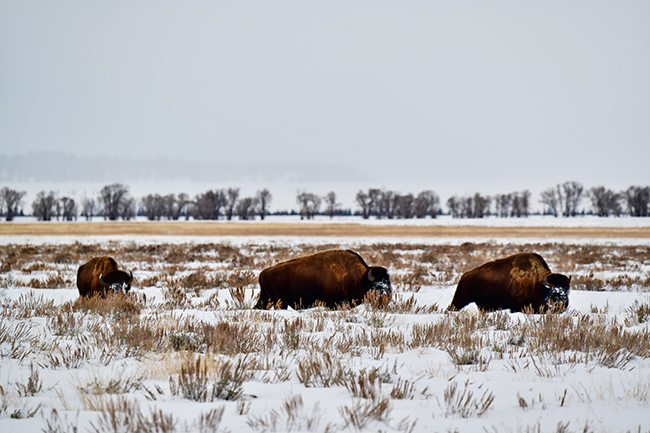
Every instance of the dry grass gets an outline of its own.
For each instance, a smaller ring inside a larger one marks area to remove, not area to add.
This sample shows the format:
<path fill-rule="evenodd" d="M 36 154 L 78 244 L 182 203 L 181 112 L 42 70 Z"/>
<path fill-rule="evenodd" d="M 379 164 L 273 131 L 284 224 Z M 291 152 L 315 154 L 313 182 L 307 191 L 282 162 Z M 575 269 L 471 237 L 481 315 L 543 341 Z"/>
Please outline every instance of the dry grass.
<path fill-rule="evenodd" d="M 475 391 L 467 380 L 460 389 L 457 382 L 451 382 L 446 388 L 444 392 L 444 413 L 446 417 L 459 416 L 463 418 L 480 417 L 484 415 L 490 408 L 495 399 L 493 393 L 488 390 L 482 390 L 482 385 L 477 386 Z M 483 393 L 479 396 L 475 396 L 476 391 Z"/>
<path fill-rule="evenodd" d="M 453 286 L 464 271 L 488 260 L 526 250 L 542 253 L 553 269 L 573 276 L 574 290 L 650 291 L 650 279 L 640 269 L 650 262 L 650 248 L 636 246 L 466 243 L 461 246 L 396 243 L 361 244 L 356 248 L 369 264 L 387 266 L 395 289 L 392 298 L 370 295 L 362 307 L 331 310 L 320 307 L 297 312 L 253 310 L 258 271 L 279 261 L 337 246 L 299 243 L 289 246 L 250 244 L 238 249 L 227 243 L 136 244 L 0 245 L 0 281 L 6 287 L 73 288 L 77 266 L 95 255 L 112 255 L 124 268 L 133 270 L 137 281 L 131 294 L 56 303 L 32 292 L 0 301 L 0 358 L 30 370 L 19 382 L 3 383 L 0 389 L 0 415 L 26 418 L 41 409 L 34 403 L 49 389 L 42 381 L 44 369 L 78 371 L 88 365 L 117 367 L 127 362 L 141 366 L 139 372 L 99 373 L 77 382 L 76 389 L 84 409 L 99 412 L 91 431 L 222 431 L 223 407 L 207 406 L 198 418 L 184 423 L 177 414 L 141 406 L 143 401 L 191 400 L 207 405 L 229 404 L 253 431 L 297 431 L 382 430 L 417 431 L 416 420 L 390 418 L 393 408 L 414 400 L 431 399 L 440 403 L 431 416 L 453 418 L 489 417 L 496 396 L 482 384 L 464 381 L 468 372 L 480 373 L 503 369 L 548 381 L 560 378 L 579 366 L 628 371 L 636 360 L 650 358 L 649 302 L 631 304 L 622 321 L 611 317 L 604 306 L 583 314 L 574 313 L 514 316 L 506 312 L 443 312 L 446 305 L 418 302 L 423 286 Z M 255 398 L 245 393 L 247 383 L 253 381 L 266 386 L 290 381 L 294 391 L 341 390 L 347 399 L 335 406 L 337 419 L 324 425 L 323 410 L 317 405 L 306 406 L 300 393 L 278 397 L 277 404 L 266 413 L 255 412 Z M 425 352 L 440 350 L 450 366 L 415 377 L 410 367 L 386 361 L 409 351 Z M 606 400 L 633 399 L 647 405 L 650 393 L 642 381 L 617 389 L 598 389 L 595 394 Z M 512 397 L 525 411 L 551 405 L 563 407 L 566 399 L 587 398 L 570 389 L 562 397 Z M 45 419 L 46 431 L 68 431 L 76 425 L 53 410 Z M 434 378 L 444 383 L 434 389 L 421 383 Z M 144 297 L 142 287 L 158 293 L 158 299 Z M 568 431 L 563 423 L 557 431 Z"/>
<path fill-rule="evenodd" d="M 376 236 L 402 237 L 406 236 L 423 237 L 523 237 L 550 238 L 565 237 L 580 238 L 650 238 L 650 232 L 647 228 L 573 227 L 489 227 L 457 225 L 447 226 L 372 225 L 347 223 L 343 224 L 260 223 L 218 222 L 203 221 L 199 222 L 186 221 L 168 222 L 170 221 L 146 222 L 118 221 L 120 222 L 95 222 L 91 224 L 82 222 L 56 222 L 21 224 L 0 224 L 0 235 L 145 235 L 220 236 L 339 236 L 362 237 Z"/>

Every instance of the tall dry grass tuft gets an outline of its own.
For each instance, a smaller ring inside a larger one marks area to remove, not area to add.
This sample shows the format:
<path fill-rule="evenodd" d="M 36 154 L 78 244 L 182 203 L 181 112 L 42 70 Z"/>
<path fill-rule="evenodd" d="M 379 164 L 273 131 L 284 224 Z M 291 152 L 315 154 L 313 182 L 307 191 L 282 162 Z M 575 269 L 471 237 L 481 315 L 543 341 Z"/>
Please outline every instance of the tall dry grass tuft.
<path fill-rule="evenodd" d="M 217 354 L 231 355 L 251 353 L 270 350 L 276 338 L 272 329 L 261 329 L 251 322 L 237 322 L 221 321 L 215 324 L 204 324 L 200 325 L 200 331 L 205 338 L 207 350 L 212 353 Z"/>
<path fill-rule="evenodd" d="M 480 417 L 484 415 L 489 409 L 494 401 L 494 396 L 491 391 L 486 390 L 479 396 L 474 396 L 474 391 L 470 389 L 469 381 L 468 379 L 460 390 L 457 382 L 453 380 L 445 389 L 443 395 L 445 417 L 461 416 L 461 418 Z M 480 390 L 483 385 L 479 385 L 477 389 Z"/>
<path fill-rule="evenodd" d="M 170 433 L 175 432 L 178 424 L 172 415 L 159 410 L 152 409 L 149 414 L 145 414 L 141 409 L 137 401 L 130 401 L 123 397 L 107 399 L 97 420 L 97 424 L 90 422 L 92 432 L 99 433 Z"/>
<path fill-rule="evenodd" d="M 202 412 L 192 426 L 200 433 L 217 433 L 221 432 L 220 427 L 225 409 L 222 405 L 221 407 L 212 409 L 205 413 Z M 223 431 L 227 432 L 228 430 Z"/>
<path fill-rule="evenodd" d="M 144 307 L 133 295 L 119 292 L 112 296 L 108 296 L 104 297 L 99 295 L 88 298 L 84 297 L 79 297 L 72 305 L 72 311 L 78 311 L 90 312 L 102 315 L 112 315 L 119 319 L 123 317 L 130 318 L 138 316 Z"/>
<path fill-rule="evenodd" d="M 547 314 L 542 316 L 537 320 L 530 319 L 521 325 L 520 330 L 527 343 L 527 348 L 535 354 L 548 353 L 575 352 L 583 353 L 589 359 L 595 360 L 600 365 L 611 368 L 622 368 L 635 356 L 650 357 L 650 330 L 646 329 L 634 333 L 615 321 L 587 315 L 567 315 Z"/>
<path fill-rule="evenodd" d="M 389 397 L 382 397 L 376 400 L 370 399 L 355 399 L 351 404 L 340 406 L 339 411 L 344 423 L 344 428 L 352 427 L 359 432 L 366 427 L 371 421 L 379 421 L 386 422 L 389 418 L 392 409 Z"/>
<path fill-rule="evenodd" d="M 408 380 L 403 380 L 399 377 L 397 381 L 391 390 L 390 395 L 391 399 L 404 400 L 413 400 L 415 393 L 415 383 Z"/>
<path fill-rule="evenodd" d="M 170 376 L 169 381 L 170 390 L 173 396 L 180 394 L 186 399 L 202 402 L 220 400 L 236 400 L 243 394 L 243 383 L 252 377 L 250 370 L 252 363 L 245 358 L 240 358 L 235 362 L 228 359 L 221 359 L 209 360 L 201 355 L 195 358 L 191 356 L 182 364 L 180 374 Z"/>
<path fill-rule="evenodd" d="M 324 431 L 325 432 L 334 431 L 334 425 L 328 424 L 324 430 L 319 429 L 321 418 L 321 410 L 317 402 L 310 413 L 305 411 L 303 401 L 301 395 L 289 395 L 283 402 L 279 410 L 273 409 L 266 415 L 262 416 L 252 415 L 247 420 L 247 425 L 254 430 L 265 432 L 267 431 L 276 432 L 309 431 Z"/>
<path fill-rule="evenodd" d="M 484 313 L 475 314 L 462 311 L 446 315 L 435 324 L 415 324 L 411 329 L 409 348 L 432 347 L 447 351 L 455 365 L 459 366 L 468 365 L 477 365 L 482 369 L 486 369 L 489 359 L 480 354 L 484 347 L 489 347 L 488 338 L 485 334 L 486 328 L 490 327 L 488 316 Z"/>
<path fill-rule="evenodd" d="M 344 368 L 339 358 L 331 355 L 328 352 L 316 353 L 297 360 L 296 375 L 299 381 L 306 387 L 329 387 L 342 384 L 344 380 Z"/>
<path fill-rule="evenodd" d="M 42 381 L 40 377 L 39 370 L 32 363 L 30 366 L 30 374 L 26 382 L 27 383 L 16 382 L 16 384 L 19 396 L 24 397 L 32 397 L 38 393 L 42 391 L 43 385 Z"/>
<path fill-rule="evenodd" d="M 24 319 L 34 317 L 42 317 L 50 315 L 52 311 L 56 310 L 54 301 L 50 300 L 45 300 L 42 295 L 36 295 L 31 291 L 26 294 L 21 294 L 17 300 L 12 300 L 7 306 L 3 306 L 3 315 L 9 317 L 13 317 L 17 319 Z"/>
<path fill-rule="evenodd" d="M 383 378 L 377 369 L 372 369 L 370 372 L 362 371 L 357 374 L 348 374 L 344 381 L 344 384 L 353 397 L 376 400 L 380 398 L 381 394 Z"/>
<path fill-rule="evenodd" d="M 640 302 L 636 300 L 627 308 L 625 322 L 626 326 L 633 326 L 645 323 L 650 321 L 650 302 Z"/>

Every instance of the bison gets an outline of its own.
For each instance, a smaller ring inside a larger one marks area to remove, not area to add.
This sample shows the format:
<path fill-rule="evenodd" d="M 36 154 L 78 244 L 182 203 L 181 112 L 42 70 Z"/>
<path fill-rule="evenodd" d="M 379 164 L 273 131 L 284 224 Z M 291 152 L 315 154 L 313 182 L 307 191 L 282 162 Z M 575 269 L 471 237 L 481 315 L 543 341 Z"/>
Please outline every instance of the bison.
<path fill-rule="evenodd" d="M 570 289 L 570 279 L 564 275 L 551 272 L 548 265 L 540 255 L 532 253 L 521 253 L 486 263 L 463 274 L 458 283 L 455 293 L 448 310 L 459 310 L 473 302 L 482 310 L 489 310 L 509 309 L 513 312 L 527 311 L 542 312 L 550 310 L 560 312 L 565 310 L 568 306 L 568 296 Z"/>
<path fill-rule="evenodd" d="M 133 277 L 132 271 L 128 273 L 119 269 L 115 260 L 111 257 L 105 256 L 101 256 L 92 259 L 79 267 L 77 274 L 77 286 L 81 297 L 91 297 L 97 295 L 104 296 L 109 292 L 114 294 L 121 291 L 125 293 L 130 290 Z"/>
<path fill-rule="evenodd" d="M 392 293 L 389 275 L 384 267 L 369 267 L 358 253 L 348 250 L 328 250 L 311 255 L 283 262 L 263 270 L 259 275 L 260 295 L 256 307 L 262 309 L 277 305 L 285 309 L 290 306 L 296 309 L 309 307 L 321 304 L 332 308 L 346 304 L 355 305 L 363 300 L 366 294 L 372 290 L 382 295 Z"/>

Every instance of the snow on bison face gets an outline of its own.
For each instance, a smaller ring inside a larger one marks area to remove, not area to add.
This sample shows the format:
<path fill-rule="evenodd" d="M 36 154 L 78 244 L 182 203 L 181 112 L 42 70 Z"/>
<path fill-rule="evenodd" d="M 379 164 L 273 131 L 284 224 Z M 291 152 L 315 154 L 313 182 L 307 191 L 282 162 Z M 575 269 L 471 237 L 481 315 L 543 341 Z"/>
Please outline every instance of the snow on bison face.
<path fill-rule="evenodd" d="M 119 292 L 128 293 L 131 288 L 131 284 L 133 277 L 132 271 L 128 273 L 121 271 L 113 271 L 104 276 L 105 275 L 100 274 L 99 278 L 100 282 L 106 286 L 106 291 L 115 294 Z"/>
<path fill-rule="evenodd" d="M 391 294 L 392 290 L 389 275 L 386 269 L 382 267 L 370 267 L 367 274 L 367 279 L 369 283 L 369 289 L 376 291 L 381 295 L 386 294 Z"/>
<path fill-rule="evenodd" d="M 546 291 L 546 294 L 544 298 L 546 305 L 550 308 L 558 309 L 564 311 L 568 306 L 569 302 L 568 297 L 570 290 L 570 284 L 571 278 L 561 274 L 551 274 L 544 278 L 543 285 Z"/>

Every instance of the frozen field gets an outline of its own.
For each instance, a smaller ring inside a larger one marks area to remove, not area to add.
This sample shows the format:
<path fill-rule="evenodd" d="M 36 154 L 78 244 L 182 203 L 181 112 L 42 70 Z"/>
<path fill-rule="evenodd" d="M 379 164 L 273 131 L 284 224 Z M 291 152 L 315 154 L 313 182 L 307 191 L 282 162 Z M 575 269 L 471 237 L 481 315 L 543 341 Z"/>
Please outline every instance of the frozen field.
<path fill-rule="evenodd" d="M 0 432 L 46 431 L 153 432 L 329 431 L 408 432 L 650 432 L 650 242 L 644 239 L 605 239 L 548 241 L 537 239 L 393 239 L 326 237 L 109 237 L 2 236 L 0 248 Z M 354 248 L 370 264 L 388 267 L 396 294 L 389 305 L 368 304 L 349 310 L 260 311 L 252 309 L 258 293 L 257 276 L 261 269 L 284 260 L 328 248 Z M 521 251 L 542 253 L 553 271 L 573 276 L 569 312 L 536 316 L 509 312 L 479 313 L 473 305 L 458 313 L 445 313 L 461 273 L 484 262 Z M 96 255 L 111 255 L 136 277 L 130 298 L 79 303 L 75 283 L 77 266 Z M 612 219 L 606 224 L 645 227 L 649 222 L 640 219 Z M 494 224 L 510 224 L 510 220 L 494 220 Z M 428 224 L 448 224 L 443 218 Z"/>

